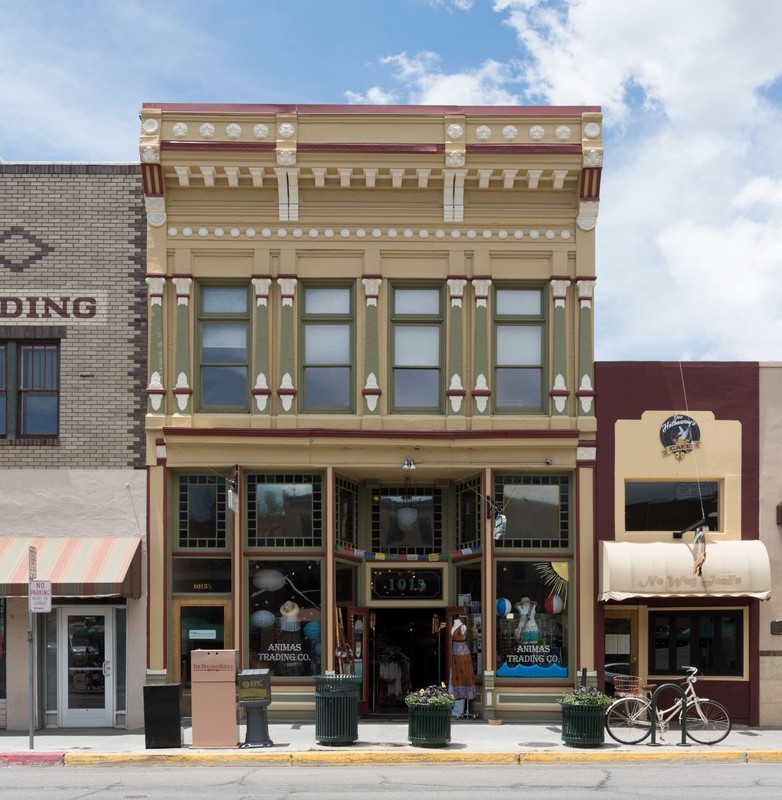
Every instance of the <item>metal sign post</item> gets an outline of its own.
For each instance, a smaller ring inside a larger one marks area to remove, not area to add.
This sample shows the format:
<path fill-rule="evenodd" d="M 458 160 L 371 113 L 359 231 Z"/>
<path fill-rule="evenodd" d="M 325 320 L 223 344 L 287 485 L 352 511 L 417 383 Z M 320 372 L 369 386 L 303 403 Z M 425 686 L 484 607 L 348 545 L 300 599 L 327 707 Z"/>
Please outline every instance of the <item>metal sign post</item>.
<path fill-rule="evenodd" d="M 30 593 L 30 588 L 33 582 L 37 577 L 37 551 L 34 546 L 30 546 L 28 553 L 29 579 L 28 588 L 28 630 L 27 634 L 28 638 L 29 678 L 29 749 L 34 750 L 34 718 L 35 706 L 34 689 L 35 685 L 34 676 L 34 641 L 33 614 Z"/>

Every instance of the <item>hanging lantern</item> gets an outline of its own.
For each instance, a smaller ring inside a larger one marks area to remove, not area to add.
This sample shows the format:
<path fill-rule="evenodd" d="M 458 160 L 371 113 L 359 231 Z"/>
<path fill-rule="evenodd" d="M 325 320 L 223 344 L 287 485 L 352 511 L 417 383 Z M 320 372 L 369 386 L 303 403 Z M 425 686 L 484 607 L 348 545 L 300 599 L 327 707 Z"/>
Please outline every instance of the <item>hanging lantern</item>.
<path fill-rule="evenodd" d="M 554 594 L 547 597 L 544 603 L 544 606 L 547 613 L 552 614 L 558 614 L 562 612 L 564 605 L 563 599 L 558 595 Z"/>
<path fill-rule="evenodd" d="M 252 578 L 253 583 L 260 591 L 275 591 L 281 589 L 285 584 L 286 578 L 280 571 L 272 569 L 260 569 Z"/>
<path fill-rule="evenodd" d="M 507 617 L 511 613 L 512 609 L 512 605 L 510 600 L 506 598 L 499 598 L 496 603 L 496 611 L 498 617 Z"/>
<path fill-rule="evenodd" d="M 275 623 L 275 616 L 270 610 L 262 609 L 252 613 L 250 617 L 250 625 L 252 628 L 261 629 L 273 627 Z"/>

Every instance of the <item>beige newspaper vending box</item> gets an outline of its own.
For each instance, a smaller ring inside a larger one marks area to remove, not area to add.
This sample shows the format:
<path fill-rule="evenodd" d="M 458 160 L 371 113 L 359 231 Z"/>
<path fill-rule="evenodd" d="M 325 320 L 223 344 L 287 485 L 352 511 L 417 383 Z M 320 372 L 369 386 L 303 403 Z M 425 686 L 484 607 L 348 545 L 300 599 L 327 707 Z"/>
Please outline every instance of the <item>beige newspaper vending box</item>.
<path fill-rule="evenodd" d="M 206 748 L 237 747 L 239 742 L 239 728 L 237 722 L 236 687 L 237 663 L 237 650 L 192 650 L 191 655 L 192 711 L 192 746 Z"/>

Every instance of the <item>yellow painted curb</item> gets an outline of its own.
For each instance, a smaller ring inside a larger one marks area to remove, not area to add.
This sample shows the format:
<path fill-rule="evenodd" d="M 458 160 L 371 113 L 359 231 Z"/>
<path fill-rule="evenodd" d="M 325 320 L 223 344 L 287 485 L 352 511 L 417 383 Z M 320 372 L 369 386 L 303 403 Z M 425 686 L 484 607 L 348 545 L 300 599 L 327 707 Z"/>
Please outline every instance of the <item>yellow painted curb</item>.
<path fill-rule="evenodd" d="M 365 751 L 351 752 L 341 751 L 337 752 L 311 751 L 291 754 L 291 762 L 293 766 L 334 765 L 375 765 L 456 763 L 469 764 L 518 765 L 518 754 L 506 752 L 469 752 L 446 750 L 401 748 L 396 751 Z"/>

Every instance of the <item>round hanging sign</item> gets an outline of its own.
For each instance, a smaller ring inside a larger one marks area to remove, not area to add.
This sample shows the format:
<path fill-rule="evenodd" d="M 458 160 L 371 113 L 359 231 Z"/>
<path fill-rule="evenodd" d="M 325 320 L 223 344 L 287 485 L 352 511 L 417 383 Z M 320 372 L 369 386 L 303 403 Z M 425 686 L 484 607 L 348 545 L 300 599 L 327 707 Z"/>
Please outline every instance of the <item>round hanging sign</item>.
<path fill-rule="evenodd" d="M 688 416 L 679 414 L 670 417 L 663 422 L 660 429 L 660 440 L 663 446 L 664 455 L 674 455 L 677 460 L 681 460 L 685 454 L 691 452 L 693 448 L 699 446 L 700 440 L 700 430 L 697 422 Z"/>

